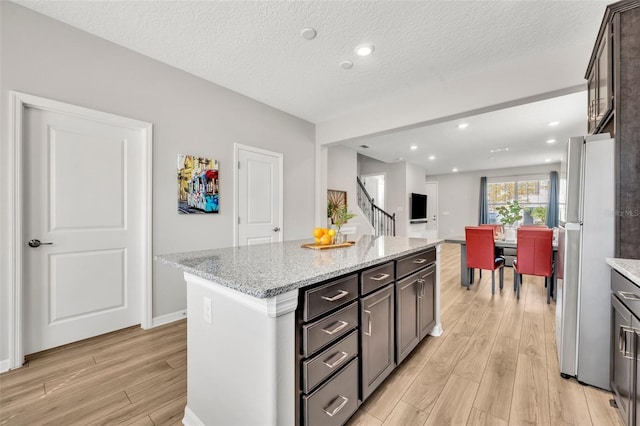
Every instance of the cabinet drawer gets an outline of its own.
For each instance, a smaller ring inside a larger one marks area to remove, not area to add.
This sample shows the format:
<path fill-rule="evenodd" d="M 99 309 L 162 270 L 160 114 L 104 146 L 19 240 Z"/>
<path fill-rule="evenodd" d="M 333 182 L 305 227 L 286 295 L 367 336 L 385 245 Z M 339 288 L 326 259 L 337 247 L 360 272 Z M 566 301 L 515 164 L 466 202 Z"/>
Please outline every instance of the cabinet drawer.
<path fill-rule="evenodd" d="M 616 271 L 612 270 L 611 275 L 611 287 L 612 293 L 616 295 L 622 302 L 625 305 L 633 312 L 640 312 L 640 287 L 639 287 L 622 275 Z"/>
<path fill-rule="evenodd" d="M 402 258 L 397 261 L 396 272 L 398 278 L 403 277 L 436 261 L 436 252 L 435 248 L 433 248 Z"/>
<path fill-rule="evenodd" d="M 394 262 L 390 262 L 362 272 L 361 275 L 361 294 L 364 295 L 380 288 L 389 283 L 393 282 L 395 274 L 394 266 Z"/>
<path fill-rule="evenodd" d="M 357 273 L 344 278 L 330 282 L 324 285 L 305 291 L 304 296 L 304 302 L 303 321 L 309 321 L 329 311 L 344 305 L 351 301 L 356 299 L 358 295 L 358 278 Z"/>
<path fill-rule="evenodd" d="M 308 393 L 316 386 L 333 373 L 337 371 L 354 357 L 358 354 L 358 335 L 356 331 L 352 331 L 350 335 L 338 342 L 315 357 L 309 360 L 303 361 L 302 380 L 302 388 L 303 392 Z"/>
<path fill-rule="evenodd" d="M 308 356 L 317 350 L 342 336 L 346 334 L 357 326 L 358 316 L 357 302 L 353 302 L 352 304 L 314 323 L 303 326 L 302 335 L 303 333 L 303 356 Z"/>
<path fill-rule="evenodd" d="M 310 395 L 302 397 L 303 413 L 303 422 L 305 426 L 326 426 L 343 425 L 346 421 L 356 410 L 358 406 L 358 357 L 349 363 L 341 372 Z"/>

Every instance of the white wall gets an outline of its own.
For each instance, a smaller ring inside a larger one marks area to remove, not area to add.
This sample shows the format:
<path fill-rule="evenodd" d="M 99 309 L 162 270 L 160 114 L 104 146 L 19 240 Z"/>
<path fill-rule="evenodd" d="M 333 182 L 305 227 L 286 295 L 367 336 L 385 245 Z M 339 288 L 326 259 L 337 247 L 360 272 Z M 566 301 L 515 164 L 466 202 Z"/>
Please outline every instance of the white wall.
<path fill-rule="evenodd" d="M 406 236 L 417 235 L 425 230 L 425 224 L 409 224 L 409 218 L 410 206 L 409 201 L 410 193 L 414 192 L 419 193 L 425 193 L 425 170 L 410 163 L 403 161 L 391 163 L 385 163 L 363 155 L 358 155 L 358 175 L 381 173 L 385 173 L 386 177 L 385 184 L 385 202 L 387 212 L 391 214 L 396 213 L 396 235 L 401 236 Z"/>
<path fill-rule="evenodd" d="M 505 177 L 535 175 L 547 175 L 552 171 L 559 171 L 559 162 L 554 164 L 526 167 L 498 169 L 464 173 L 457 173 L 428 176 L 426 180 L 438 182 L 438 238 L 444 238 L 463 235 L 465 226 L 478 224 L 480 184 L 481 176 L 492 177 Z"/>
<path fill-rule="evenodd" d="M 308 238 L 314 223 L 314 170 L 315 164 L 314 125 L 226 89 L 6 1 L 0 1 L 0 67 L 1 123 L 0 169 L 2 185 L 0 189 L 0 299 L 0 361 L 8 358 L 7 337 L 7 295 L 9 283 L 7 272 L 9 194 L 7 167 L 8 163 L 9 91 L 14 90 L 153 123 L 153 254 L 227 246 L 232 246 L 233 166 L 233 143 L 243 143 L 284 154 L 284 239 Z M 181 215 L 177 214 L 176 185 L 176 157 L 179 153 L 210 157 L 220 160 L 220 181 L 221 213 L 217 215 Z M 182 274 L 172 268 L 154 263 L 153 317 L 186 309 L 186 292 Z"/>
<path fill-rule="evenodd" d="M 359 210 L 357 198 L 357 184 L 356 180 L 358 167 L 357 152 L 349 148 L 338 146 L 333 146 L 328 148 L 327 163 L 327 189 L 347 191 L 347 203 L 349 210 L 357 215 L 348 223 L 357 225 L 356 237 L 360 235 L 369 235 L 373 234 L 373 228 L 369 226 L 368 222 L 363 213 Z M 326 203 L 324 209 L 326 210 Z"/>

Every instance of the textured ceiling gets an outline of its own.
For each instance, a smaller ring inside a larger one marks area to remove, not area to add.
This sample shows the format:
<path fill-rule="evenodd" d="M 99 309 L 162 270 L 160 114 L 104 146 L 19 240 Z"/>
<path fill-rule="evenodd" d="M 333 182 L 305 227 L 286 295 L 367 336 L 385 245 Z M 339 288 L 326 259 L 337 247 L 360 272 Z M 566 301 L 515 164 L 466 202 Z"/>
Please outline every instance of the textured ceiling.
<path fill-rule="evenodd" d="M 365 111 L 381 109 L 385 115 L 407 115 L 402 106 L 412 104 L 405 101 L 429 93 L 438 93 L 437 97 L 426 100 L 437 115 L 439 102 L 444 116 L 493 105 L 496 99 L 506 100 L 564 89 L 584 83 L 583 76 L 607 1 L 242 1 L 46 1 L 14 0 L 19 4 L 181 69 L 318 125 L 341 121 L 348 124 L 351 117 L 366 117 Z M 370 57 L 358 58 L 353 49 L 364 41 L 374 43 L 375 51 Z M 310 41 L 300 37 L 303 27 L 315 27 L 319 36 Z M 454 88 L 462 81 L 474 83 L 474 90 Z M 344 60 L 353 60 L 353 68 L 345 71 L 338 64 Z"/>

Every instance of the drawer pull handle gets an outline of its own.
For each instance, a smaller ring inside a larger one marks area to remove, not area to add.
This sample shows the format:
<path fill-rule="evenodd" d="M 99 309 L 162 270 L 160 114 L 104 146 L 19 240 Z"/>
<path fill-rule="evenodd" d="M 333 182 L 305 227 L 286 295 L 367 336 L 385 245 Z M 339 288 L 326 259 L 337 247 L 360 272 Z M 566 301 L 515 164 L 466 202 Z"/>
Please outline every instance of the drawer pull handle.
<path fill-rule="evenodd" d="M 426 260 L 428 259 L 422 258 L 418 258 L 420 259 L 416 259 L 412 261 L 415 264 L 422 264 L 428 261 Z"/>
<path fill-rule="evenodd" d="M 628 349 L 627 341 L 627 337 L 630 332 L 633 339 L 633 334 L 636 330 L 632 328 L 621 325 L 619 335 L 619 349 L 623 357 L 627 359 L 634 359 L 632 351 Z"/>
<path fill-rule="evenodd" d="M 339 324 L 339 325 L 332 330 L 323 329 L 324 332 L 330 335 L 332 335 L 340 331 L 349 325 L 349 323 L 344 321 L 339 320 L 336 324 L 340 323 Z"/>
<path fill-rule="evenodd" d="M 618 291 L 618 293 L 623 299 L 628 300 L 638 301 L 640 300 L 640 296 L 637 295 L 633 293 L 629 292 L 622 291 Z"/>
<path fill-rule="evenodd" d="M 372 330 L 371 312 L 367 310 L 364 310 L 362 311 L 368 315 L 368 331 L 363 332 L 364 335 L 367 336 L 371 336 Z"/>
<path fill-rule="evenodd" d="M 390 275 L 386 273 L 381 273 L 374 276 L 370 277 L 371 280 L 377 281 L 381 281 L 389 277 Z"/>
<path fill-rule="evenodd" d="M 339 396 L 331 403 L 329 407 L 323 409 L 323 410 L 328 416 L 332 417 L 338 413 L 347 403 L 349 399 L 341 395 L 337 395 Z M 338 406 L 333 409 L 332 411 L 329 411 L 330 407 L 335 403 L 339 401 L 341 399 L 342 399 L 342 403 L 341 401 Z"/>
<path fill-rule="evenodd" d="M 334 356 L 337 355 L 342 354 L 338 359 L 333 362 L 327 362 L 330 360 L 323 361 L 323 364 L 332 369 L 338 365 L 348 357 L 348 353 L 342 351 L 339 353 L 334 354 Z"/>
<path fill-rule="evenodd" d="M 321 296 L 321 298 L 328 301 L 333 302 L 342 298 L 349 294 L 349 292 L 344 290 L 339 290 L 337 294 L 331 297 L 325 296 Z"/>

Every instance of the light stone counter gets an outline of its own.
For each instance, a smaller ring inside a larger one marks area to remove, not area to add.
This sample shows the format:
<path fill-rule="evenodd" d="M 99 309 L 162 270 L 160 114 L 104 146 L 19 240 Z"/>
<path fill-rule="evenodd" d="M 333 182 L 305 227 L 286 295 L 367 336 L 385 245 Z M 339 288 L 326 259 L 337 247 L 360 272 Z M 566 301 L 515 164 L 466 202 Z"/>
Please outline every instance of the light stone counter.
<path fill-rule="evenodd" d="M 295 405 L 297 394 L 295 347 L 297 325 L 295 315 L 301 288 L 409 255 L 436 246 L 436 279 L 434 293 L 434 313 L 436 324 L 430 334 L 436 336 L 442 333 L 440 318 L 440 240 L 415 238 L 363 236 L 353 247 L 316 250 L 301 247 L 307 240 L 162 255 L 156 256 L 156 260 L 183 270 L 187 288 L 187 404 L 183 421 L 186 426 L 245 425 L 253 424 L 277 426 L 297 424 Z"/>
<path fill-rule="evenodd" d="M 632 259 L 608 258 L 606 260 L 607 264 L 637 285 L 640 286 L 640 260 Z"/>
<path fill-rule="evenodd" d="M 175 267 L 188 273 L 249 295 L 259 298 L 267 298 L 368 267 L 440 244 L 443 240 L 418 238 L 362 236 L 353 247 L 316 250 L 300 247 L 305 243 L 312 243 L 314 240 L 302 240 L 277 243 L 160 255 L 156 256 L 156 260 Z"/>

